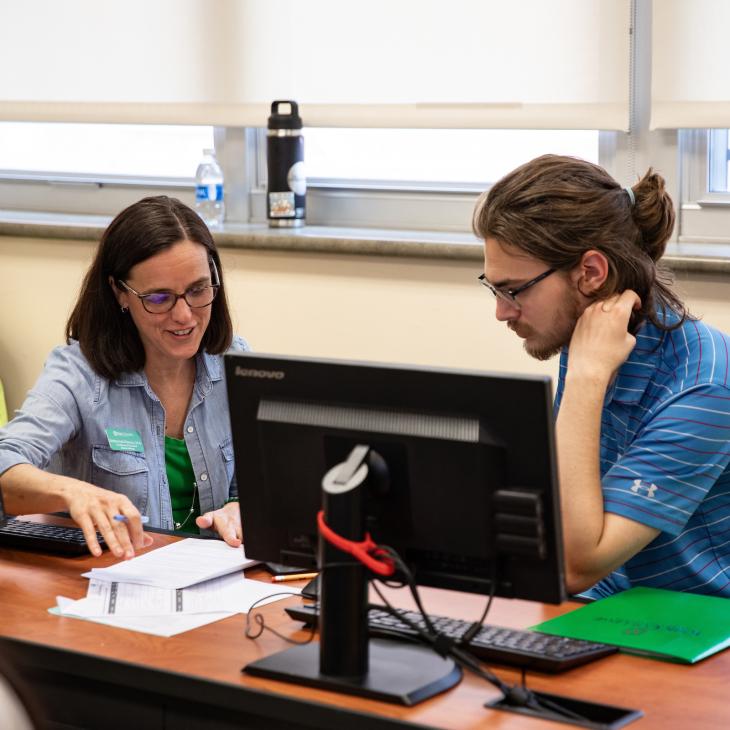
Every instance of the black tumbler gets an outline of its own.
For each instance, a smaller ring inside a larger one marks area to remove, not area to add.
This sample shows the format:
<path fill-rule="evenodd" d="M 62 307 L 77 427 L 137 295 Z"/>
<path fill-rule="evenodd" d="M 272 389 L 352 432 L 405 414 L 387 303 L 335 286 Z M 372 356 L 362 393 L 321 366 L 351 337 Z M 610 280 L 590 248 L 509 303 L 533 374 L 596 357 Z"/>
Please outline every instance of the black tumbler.
<path fill-rule="evenodd" d="M 268 119 L 267 146 L 267 165 L 268 173 L 267 196 L 267 216 L 270 227 L 295 227 L 304 225 L 305 210 L 306 180 L 303 161 L 304 151 L 302 132 L 302 121 L 299 115 L 297 102 L 283 100 L 271 102 L 271 115 Z"/>

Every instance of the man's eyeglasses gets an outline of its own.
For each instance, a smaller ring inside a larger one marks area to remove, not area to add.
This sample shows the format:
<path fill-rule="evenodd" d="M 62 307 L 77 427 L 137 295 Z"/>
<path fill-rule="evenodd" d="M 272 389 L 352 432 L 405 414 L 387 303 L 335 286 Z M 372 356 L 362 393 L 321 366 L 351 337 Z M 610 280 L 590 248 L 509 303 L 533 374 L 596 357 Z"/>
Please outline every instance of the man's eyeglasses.
<path fill-rule="evenodd" d="M 211 258 L 210 262 L 213 281 L 211 285 L 194 286 L 180 294 L 169 291 L 154 291 L 141 295 L 120 278 L 119 283 L 128 291 L 138 297 L 146 311 L 153 314 L 160 314 L 169 312 L 174 308 L 178 300 L 182 298 L 190 308 L 203 308 L 211 305 L 215 298 L 220 287 L 220 280 L 215 263 Z"/>
<path fill-rule="evenodd" d="M 555 272 L 557 269 L 551 268 L 524 284 L 514 289 L 500 289 L 491 284 L 486 278 L 486 274 L 481 274 L 478 278 L 481 284 L 487 288 L 496 298 L 504 301 L 514 308 L 520 309 L 521 305 L 516 298 L 517 296 Z"/>

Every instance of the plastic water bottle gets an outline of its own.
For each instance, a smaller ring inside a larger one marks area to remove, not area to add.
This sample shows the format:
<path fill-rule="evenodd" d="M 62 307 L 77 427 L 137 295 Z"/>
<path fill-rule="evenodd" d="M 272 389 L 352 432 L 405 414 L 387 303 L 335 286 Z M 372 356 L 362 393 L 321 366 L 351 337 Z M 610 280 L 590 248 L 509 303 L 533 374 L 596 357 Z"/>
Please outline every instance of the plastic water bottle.
<path fill-rule="evenodd" d="M 224 196 L 224 182 L 222 170 L 216 158 L 214 149 L 206 149 L 202 152 L 204 156 L 196 171 L 196 186 L 195 209 L 198 214 L 209 227 L 218 228 L 222 226 L 225 217 Z"/>

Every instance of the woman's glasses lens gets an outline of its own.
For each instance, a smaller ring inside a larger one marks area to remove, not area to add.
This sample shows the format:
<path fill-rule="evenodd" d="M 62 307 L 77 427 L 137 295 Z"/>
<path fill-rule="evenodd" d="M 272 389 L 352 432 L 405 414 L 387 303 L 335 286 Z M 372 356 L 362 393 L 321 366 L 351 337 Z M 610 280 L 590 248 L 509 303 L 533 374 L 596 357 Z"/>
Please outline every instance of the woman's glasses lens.
<path fill-rule="evenodd" d="M 143 302 L 152 308 L 163 309 L 170 307 L 175 296 L 169 293 L 157 292 L 145 296 Z"/>

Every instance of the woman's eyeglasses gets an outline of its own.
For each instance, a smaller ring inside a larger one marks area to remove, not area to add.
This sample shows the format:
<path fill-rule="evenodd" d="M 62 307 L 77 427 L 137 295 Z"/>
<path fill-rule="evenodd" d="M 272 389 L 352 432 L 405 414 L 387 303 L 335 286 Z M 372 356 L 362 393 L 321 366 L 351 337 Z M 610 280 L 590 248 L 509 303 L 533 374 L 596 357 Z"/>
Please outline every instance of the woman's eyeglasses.
<path fill-rule="evenodd" d="M 190 308 L 201 308 L 212 305 L 220 287 L 220 281 L 215 262 L 210 260 L 213 283 L 208 285 L 196 286 L 190 288 L 181 294 L 163 290 L 140 294 L 120 278 L 119 283 L 128 291 L 140 299 L 145 310 L 153 314 L 161 314 L 171 311 L 180 299 L 184 299 Z"/>

